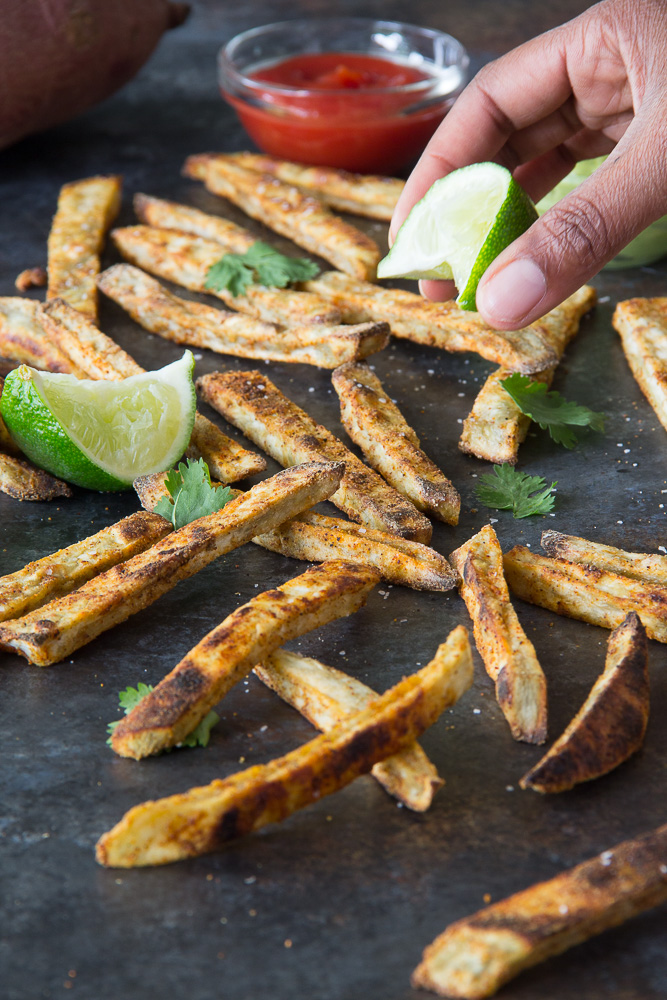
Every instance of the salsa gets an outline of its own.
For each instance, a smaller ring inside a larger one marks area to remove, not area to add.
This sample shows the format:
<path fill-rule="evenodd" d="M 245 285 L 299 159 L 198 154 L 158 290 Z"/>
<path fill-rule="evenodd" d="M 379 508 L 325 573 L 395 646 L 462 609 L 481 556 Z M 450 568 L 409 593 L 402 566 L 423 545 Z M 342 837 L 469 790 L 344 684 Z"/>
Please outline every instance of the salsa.
<path fill-rule="evenodd" d="M 428 74 L 414 68 L 395 63 L 383 58 L 363 54 L 329 52 L 289 57 L 270 66 L 250 74 L 252 79 L 298 88 L 326 90 L 385 88 L 398 87 L 428 79 Z"/>

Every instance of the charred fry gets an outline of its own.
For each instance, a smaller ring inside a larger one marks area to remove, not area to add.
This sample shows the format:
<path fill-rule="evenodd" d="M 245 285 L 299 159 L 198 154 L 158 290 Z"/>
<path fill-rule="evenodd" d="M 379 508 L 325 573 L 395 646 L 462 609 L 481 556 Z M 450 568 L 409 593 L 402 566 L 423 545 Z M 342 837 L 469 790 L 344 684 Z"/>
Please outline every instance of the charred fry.
<path fill-rule="evenodd" d="M 0 452 L 0 491 L 18 500 L 41 501 L 51 500 L 60 497 L 71 497 L 72 493 L 68 485 L 28 462 Z"/>
<path fill-rule="evenodd" d="M 633 375 L 666 431 L 667 428 L 667 297 L 649 299 L 641 298 L 628 300 L 618 303 L 613 318 L 614 327 L 620 335 L 624 352 Z"/>
<path fill-rule="evenodd" d="M 658 554 L 629 552 L 606 544 L 592 542 L 586 539 L 549 530 L 542 533 L 541 544 L 547 555 L 579 564 L 589 568 L 602 570 L 622 575 L 641 582 L 656 584 L 661 587 L 667 587 L 667 556 Z"/>

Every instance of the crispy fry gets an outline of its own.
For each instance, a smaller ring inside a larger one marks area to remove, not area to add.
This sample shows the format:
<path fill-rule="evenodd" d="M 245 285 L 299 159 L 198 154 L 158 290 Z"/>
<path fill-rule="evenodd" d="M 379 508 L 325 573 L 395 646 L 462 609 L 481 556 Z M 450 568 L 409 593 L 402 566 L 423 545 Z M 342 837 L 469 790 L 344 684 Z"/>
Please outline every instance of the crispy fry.
<path fill-rule="evenodd" d="M 646 629 L 648 637 L 667 643 L 667 588 L 640 581 L 615 573 L 533 553 L 529 548 L 518 545 L 504 555 L 505 575 L 510 588 L 517 597 L 561 614 L 607 628 L 615 628 L 622 622 L 629 611 L 636 611 Z"/>
<path fill-rule="evenodd" d="M 40 266 L 32 268 L 26 269 L 19 273 L 15 281 L 15 286 L 18 291 L 23 292 L 35 287 L 45 287 L 48 279 L 46 269 Z"/>
<path fill-rule="evenodd" d="M 657 298 L 638 298 L 619 302 L 613 316 L 613 326 L 620 335 L 624 352 L 633 375 L 663 426 L 667 431 L 667 297 Z"/>
<path fill-rule="evenodd" d="M 20 618 L 0 625 L 0 649 L 17 652 L 39 666 L 46 666 L 59 661 L 100 634 L 151 604 L 180 581 L 192 575 L 219 556 L 242 545 L 256 534 L 269 530 L 330 495 L 338 486 L 343 470 L 340 464 L 311 463 L 281 473 L 254 486 L 250 491 L 227 504 L 221 511 L 199 519 L 172 533 L 147 550 L 93 578 L 74 592 Z"/>
<path fill-rule="evenodd" d="M 631 918 L 667 899 L 667 829 L 666 825 L 635 839 L 629 840 L 546 881 L 534 885 L 449 926 L 424 952 L 422 961 L 412 976 L 412 986 L 431 990 L 441 996 L 466 1000 L 482 1000 L 493 995 L 506 982 L 522 971 Z"/>
<path fill-rule="evenodd" d="M 362 607 L 368 593 L 379 582 L 379 574 L 371 568 L 341 561 L 335 561 L 311 568 L 299 576 L 274 589 L 262 593 L 227 616 L 221 624 L 206 635 L 148 695 L 118 724 L 111 738 L 112 748 L 121 756 L 139 759 L 162 751 L 179 743 L 256 663 L 283 643 L 336 619 L 350 614 Z"/>
<path fill-rule="evenodd" d="M 204 399 L 277 461 L 286 466 L 317 459 L 346 462 L 346 469 L 340 488 L 332 498 L 332 502 L 351 517 L 367 526 L 419 541 L 429 542 L 431 534 L 431 524 L 412 504 L 384 482 L 379 475 L 365 466 L 331 433 L 283 395 L 269 379 L 257 371 L 231 372 L 206 374 L 197 381 L 197 386 Z"/>
<path fill-rule="evenodd" d="M 472 678 L 471 655 L 465 630 L 460 626 L 450 634 L 441 655 L 417 673 L 403 680 L 360 712 L 296 750 L 265 765 L 259 765 L 206 786 L 154 802 L 146 802 L 129 811 L 114 828 L 100 838 L 97 845 L 97 860 L 108 867 L 130 867 L 167 863 L 210 851 L 271 822 L 278 822 L 321 797 L 335 792 L 371 769 L 372 765 L 409 745 L 469 688 Z"/>
<path fill-rule="evenodd" d="M 335 215 L 320 201 L 270 175 L 260 175 L 233 162 L 208 154 L 189 157 L 184 166 L 184 175 L 203 180 L 206 187 L 215 194 L 221 195 L 244 210 L 249 215 L 309 251 L 327 260 L 342 271 L 356 278 L 374 281 L 381 254 L 376 243 L 364 233 Z"/>
<path fill-rule="evenodd" d="M 458 524 L 460 508 L 460 497 L 453 485 L 421 449 L 417 435 L 384 390 L 380 381 L 367 365 L 350 362 L 336 369 L 332 377 L 332 383 L 340 399 L 342 423 L 350 437 L 361 449 L 368 462 L 398 491 L 409 498 L 418 509 L 452 525 Z"/>
<path fill-rule="evenodd" d="M 643 743 L 649 716 L 650 699 L 646 632 L 635 612 L 630 612 L 609 637 L 605 668 L 596 681 L 586 701 L 564 732 L 545 755 L 520 781 L 521 788 L 530 788 L 542 793 L 564 792 L 584 781 L 592 780 L 610 772 L 634 754 Z"/>
<path fill-rule="evenodd" d="M 28 564 L 22 569 L 0 578 L 0 621 L 16 618 L 44 605 L 48 601 L 66 595 L 93 577 L 145 550 L 171 531 L 171 525 L 159 515 L 139 511 L 83 540 Z"/>
<path fill-rule="evenodd" d="M 282 649 L 277 649 L 254 668 L 255 675 L 303 715 L 319 730 L 327 732 L 353 714 L 366 708 L 377 696 L 373 690 L 351 676 L 313 659 Z M 422 812 L 428 809 L 436 792 L 444 783 L 419 743 L 415 743 L 372 767 L 371 773 L 387 792 L 412 810 Z M 444 643 L 436 655 L 445 655 L 446 647 Z"/>
<path fill-rule="evenodd" d="M 244 254 L 251 248 L 258 238 L 250 231 L 221 216 L 213 215 L 183 204 L 158 198 L 137 192 L 133 201 L 135 212 L 141 223 L 151 227 L 178 231 L 218 242 L 227 253 Z"/>
<path fill-rule="evenodd" d="M 130 356 L 86 318 L 62 300 L 54 300 L 44 309 L 44 323 L 52 339 L 76 364 L 90 379 L 121 379 L 145 371 Z M 208 464 L 211 474 L 224 482 L 232 482 L 264 470 L 267 466 L 264 458 L 248 450 L 226 435 L 214 424 L 197 411 L 188 453 L 195 457 L 202 456 Z"/>
<path fill-rule="evenodd" d="M 546 740 L 547 722 L 547 704 L 546 681 L 532 645 L 523 631 L 511 603 L 503 573 L 502 552 L 493 528 L 489 524 L 449 556 L 461 579 L 460 591 L 473 621 L 475 641 L 488 673 L 495 683 L 497 700 L 509 724 L 514 739 L 532 743 L 542 743 Z"/>
<path fill-rule="evenodd" d="M 29 299 L 17 297 L 0 297 L 0 354 L 5 358 L 43 370 L 73 374 L 79 377 L 86 377 L 48 337 L 43 326 L 43 311 L 40 303 Z"/>
<path fill-rule="evenodd" d="M 139 269 L 127 264 L 119 264 L 110 268 L 97 279 L 100 289 L 129 312 L 133 319 L 150 331 L 176 343 L 205 348 L 224 354 L 243 357 L 312 364 L 319 367 L 332 368 L 345 361 L 365 357 L 385 347 L 389 338 L 389 326 L 381 323 L 368 323 L 355 326 L 338 326 L 310 325 L 288 328 L 183 299 L 169 292 L 155 280 Z"/>
<path fill-rule="evenodd" d="M 348 212 L 389 222 L 405 182 L 397 178 L 353 173 L 340 169 L 319 166 L 313 167 L 248 152 L 221 155 L 240 166 L 260 173 L 273 175 L 285 183 L 295 186 L 316 197 L 337 211 Z"/>
<path fill-rule="evenodd" d="M 524 415 L 500 383 L 512 373 L 504 366 L 491 374 L 478 394 L 469 415 L 464 421 L 462 434 L 459 443 L 460 450 L 474 455 L 479 458 L 499 464 L 508 463 L 514 465 L 517 461 L 519 445 L 524 441 L 530 424 L 530 418 Z M 534 373 L 534 379 L 551 385 L 557 364 L 570 340 L 577 334 L 581 317 L 594 305 L 596 298 L 594 289 L 585 286 L 539 321 L 543 326 L 543 336 L 556 355 L 556 363 L 542 371 Z"/>
<path fill-rule="evenodd" d="M 96 176 L 62 186 L 48 241 L 48 276 L 47 299 L 62 298 L 93 321 L 97 321 L 97 292 L 95 280 L 100 268 L 100 256 L 106 232 L 118 214 L 121 194 L 121 178 L 117 176 Z"/>
<path fill-rule="evenodd" d="M 608 571 L 643 582 L 656 584 L 662 587 L 667 587 L 667 556 L 658 554 L 629 552 L 606 544 L 592 542 L 584 538 L 564 534 L 551 530 L 542 532 L 541 545 L 547 555 L 583 565 L 590 568 Z"/>
<path fill-rule="evenodd" d="M 171 281 L 191 290 L 214 295 L 236 310 L 252 315 L 261 320 L 287 326 L 322 323 L 333 324 L 340 322 L 340 311 L 318 296 L 308 292 L 252 285 L 247 288 L 243 296 L 234 296 L 226 289 L 215 291 L 205 287 L 208 271 L 224 254 L 220 243 L 185 233 L 145 226 L 133 226 L 113 230 L 112 238 L 121 255 L 134 264 L 153 274 Z"/>
<path fill-rule="evenodd" d="M 28 462 L 0 452 L 0 491 L 18 500 L 39 501 L 51 500 L 57 497 L 71 497 L 72 493 L 68 485 Z"/>

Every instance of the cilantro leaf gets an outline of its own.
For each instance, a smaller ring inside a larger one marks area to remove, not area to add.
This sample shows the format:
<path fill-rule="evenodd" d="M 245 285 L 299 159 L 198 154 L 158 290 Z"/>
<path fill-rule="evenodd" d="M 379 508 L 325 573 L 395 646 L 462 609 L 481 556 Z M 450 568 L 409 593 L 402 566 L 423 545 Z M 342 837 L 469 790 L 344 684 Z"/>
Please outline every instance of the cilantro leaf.
<path fill-rule="evenodd" d="M 210 737 L 210 732 L 220 719 L 219 715 L 215 711 L 210 711 L 200 722 L 195 729 L 184 738 L 177 746 L 182 747 L 194 747 L 198 746 L 207 747 Z"/>
<path fill-rule="evenodd" d="M 570 449 L 575 447 L 579 439 L 574 427 L 589 427 L 601 433 L 604 429 L 604 414 L 593 411 L 587 407 L 568 401 L 556 391 L 549 391 L 544 383 L 532 380 L 527 376 L 515 373 L 500 382 L 523 413 L 539 424 L 542 429 L 548 429 L 552 439 Z"/>
<path fill-rule="evenodd" d="M 494 465 L 492 474 L 483 474 L 476 489 L 477 499 L 486 506 L 497 509 L 510 509 L 516 519 L 538 514 L 548 513 L 553 509 L 554 501 L 553 491 L 557 484 L 555 480 L 549 488 L 542 477 L 529 475 L 519 472 L 509 465 Z"/>
<path fill-rule="evenodd" d="M 316 264 L 306 258 L 293 258 L 282 254 L 259 239 L 243 254 L 226 254 L 208 269 L 204 288 L 215 291 L 226 289 L 236 296 L 244 293 L 250 284 L 256 283 L 272 287 L 284 288 L 292 283 L 304 281 L 316 276 L 319 270 Z"/>
<path fill-rule="evenodd" d="M 210 739 L 210 732 L 220 719 L 219 715 L 211 710 L 200 722 L 177 746 L 193 748 L 199 746 L 206 747 Z M 129 686 L 119 693 L 119 707 L 123 709 L 125 715 L 129 714 L 144 698 L 154 690 L 152 685 L 139 682 L 136 689 Z M 108 723 L 107 728 L 108 737 L 106 742 L 111 747 L 111 737 L 120 720 Z"/>
<path fill-rule="evenodd" d="M 195 460 L 188 459 L 187 464 L 179 463 L 177 470 L 170 470 L 164 482 L 171 498 L 162 497 L 155 506 L 154 511 L 169 520 L 177 529 L 200 517 L 210 514 L 222 509 L 234 497 L 229 487 L 215 487 L 211 484 L 210 473 L 206 463 L 202 458 Z"/>

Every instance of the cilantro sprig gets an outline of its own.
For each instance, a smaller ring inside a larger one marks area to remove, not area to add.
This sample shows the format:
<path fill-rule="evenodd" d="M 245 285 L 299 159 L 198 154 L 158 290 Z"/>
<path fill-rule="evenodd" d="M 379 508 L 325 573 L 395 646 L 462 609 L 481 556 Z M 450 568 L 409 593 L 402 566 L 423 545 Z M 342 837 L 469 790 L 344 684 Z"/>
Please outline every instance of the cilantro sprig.
<path fill-rule="evenodd" d="M 187 463 L 179 463 L 178 469 L 170 470 L 164 483 L 171 497 L 162 497 L 153 510 L 172 523 L 175 530 L 198 518 L 215 512 L 223 508 L 234 496 L 229 487 L 214 487 L 211 482 L 210 474 L 207 463 L 202 458 L 195 460 L 187 459 Z"/>
<path fill-rule="evenodd" d="M 230 253 L 223 256 L 208 269 L 205 284 L 206 289 L 214 291 L 229 290 L 233 296 L 241 296 L 251 284 L 259 284 L 272 287 L 283 288 L 290 284 L 307 280 L 316 276 L 319 270 L 318 266 L 306 258 L 294 258 L 284 255 L 259 239 L 243 254 Z"/>
<path fill-rule="evenodd" d="M 592 410 L 587 407 L 568 401 L 556 391 L 549 391 L 544 383 L 532 380 L 527 376 L 514 373 L 500 383 L 523 413 L 539 424 L 542 429 L 548 429 L 553 440 L 569 449 L 575 448 L 579 440 L 579 433 L 572 428 L 577 427 L 582 428 L 589 427 L 601 433 L 604 429 L 604 414 Z"/>
<path fill-rule="evenodd" d="M 188 735 L 176 746 L 193 748 L 198 746 L 206 747 L 209 741 L 211 729 L 216 725 L 220 718 L 214 711 L 210 711 Z M 119 707 L 123 709 L 125 715 L 129 714 L 145 697 L 153 691 L 152 685 L 139 682 L 136 688 L 129 686 L 118 694 Z M 108 738 L 106 742 L 110 746 L 112 735 L 121 720 L 116 720 L 107 724 Z"/>
<path fill-rule="evenodd" d="M 493 465 L 493 473 L 481 475 L 476 491 L 477 499 L 486 506 L 497 509 L 511 509 L 514 517 L 518 519 L 537 514 L 549 513 L 553 508 L 555 499 L 553 493 L 558 481 L 552 482 L 551 486 L 547 486 L 545 480 L 539 476 L 530 476 L 515 469 L 509 465 Z"/>

